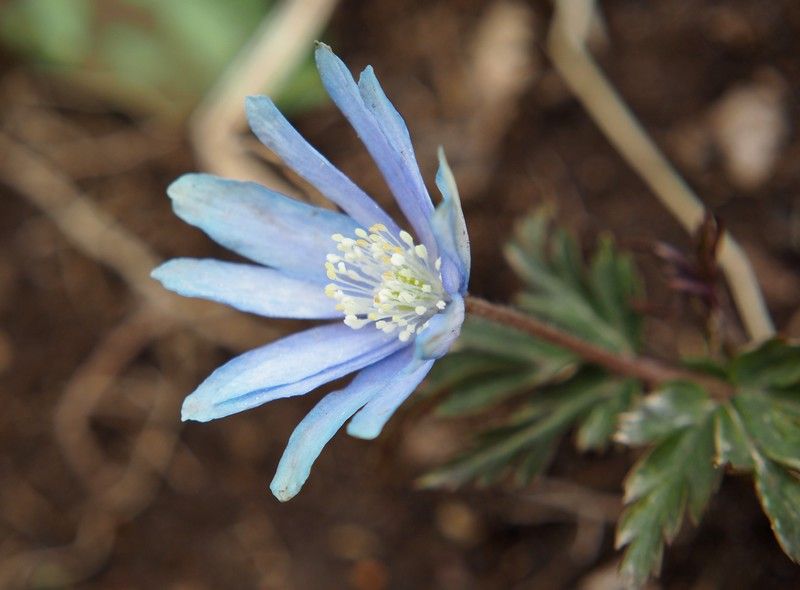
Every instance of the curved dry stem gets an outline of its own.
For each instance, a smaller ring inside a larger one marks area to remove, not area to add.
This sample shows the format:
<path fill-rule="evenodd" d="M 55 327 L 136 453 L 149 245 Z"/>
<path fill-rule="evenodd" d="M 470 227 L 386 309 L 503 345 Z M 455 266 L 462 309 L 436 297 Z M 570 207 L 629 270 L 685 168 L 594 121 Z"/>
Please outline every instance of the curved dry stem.
<path fill-rule="evenodd" d="M 267 14 L 248 44 L 244 47 L 192 116 L 191 133 L 193 145 L 203 169 L 220 175 L 247 180 L 257 180 L 283 192 L 292 193 L 292 187 L 248 156 L 238 134 L 245 125 L 244 98 L 249 95 L 265 93 L 272 94 L 279 91 L 313 46 L 312 42 L 327 23 L 338 0 L 284 0 Z"/>
<path fill-rule="evenodd" d="M 660 201 L 688 232 L 693 233 L 702 223 L 705 213 L 704 205 L 664 156 L 597 65 L 585 47 L 585 35 L 594 11 L 594 0 L 555 0 L 556 10 L 547 41 L 548 53 L 554 65 L 606 137 L 650 188 Z M 726 231 L 721 241 L 718 258 L 727 280 L 742 321 L 751 339 L 757 341 L 765 340 L 774 334 L 774 328 L 754 272 L 743 250 Z"/>

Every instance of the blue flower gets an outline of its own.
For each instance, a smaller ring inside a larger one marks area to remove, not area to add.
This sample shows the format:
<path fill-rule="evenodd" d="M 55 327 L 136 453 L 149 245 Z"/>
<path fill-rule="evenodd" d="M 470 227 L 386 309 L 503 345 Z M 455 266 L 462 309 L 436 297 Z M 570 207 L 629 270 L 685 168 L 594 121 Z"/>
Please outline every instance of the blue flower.
<path fill-rule="evenodd" d="M 435 209 L 422 179 L 405 123 L 383 92 L 370 66 L 363 70 L 357 84 L 342 61 L 326 45 L 318 44 L 315 57 L 321 78 L 330 97 L 353 126 L 381 172 L 418 240 L 399 226 L 382 208 L 301 137 L 269 99 L 260 95 L 246 98 L 247 117 L 254 133 L 291 168 L 341 209 L 341 213 L 315 207 L 254 184 L 202 174 L 187 174 L 167 188 L 177 216 L 206 232 L 214 240 L 256 264 L 184 258 L 170 260 L 151 273 L 168 289 L 185 296 L 211 299 L 261 316 L 335 321 L 302 331 L 243 354 L 217 369 L 184 401 L 182 419 L 206 421 L 246 410 L 277 399 L 306 394 L 319 386 L 356 372 L 348 386 L 325 396 L 300 423 L 291 436 L 270 487 L 275 496 L 284 502 L 298 493 L 323 447 L 350 417 L 347 433 L 364 439 L 376 438 L 389 418 L 429 372 L 434 360 L 445 354 L 461 330 L 470 263 L 469 243 L 456 185 L 441 148 L 436 183 L 444 199 Z"/>

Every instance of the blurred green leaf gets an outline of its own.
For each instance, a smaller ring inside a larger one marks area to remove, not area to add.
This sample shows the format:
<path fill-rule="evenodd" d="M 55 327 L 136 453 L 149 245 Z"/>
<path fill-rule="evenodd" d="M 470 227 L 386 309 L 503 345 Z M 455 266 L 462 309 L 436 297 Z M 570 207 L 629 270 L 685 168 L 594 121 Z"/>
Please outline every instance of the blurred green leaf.
<path fill-rule="evenodd" d="M 800 562 L 800 481 L 795 473 L 789 471 L 780 465 L 766 458 L 759 456 L 755 463 L 755 483 L 761 504 L 770 521 L 774 533 L 785 553 L 796 562 Z"/>
<path fill-rule="evenodd" d="M 794 391 L 800 391 L 800 352 L 800 346 L 787 343 L 779 339 L 773 339 L 763 344 L 756 349 L 740 356 L 732 363 L 731 371 L 734 382 L 744 387 L 755 388 L 774 388 L 781 389 L 794 387 Z"/>
<path fill-rule="evenodd" d="M 717 413 L 717 445 L 719 462 L 731 464 L 735 468 L 752 470 L 756 489 L 763 509 L 769 520 L 773 531 L 781 547 L 791 559 L 800 563 L 800 481 L 796 472 L 798 461 L 798 408 L 766 395 L 762 394 L 744 393 L 735 396 L 731 403 L 723 405 Z"/>
<path fill-rule="evenodd" d="M 46 66 L 57 66 L 59 73 L 131 108 L 158 112 L 168 116 L 184 116 L 195 106 L 249 39 L 265 16 L 271 3 L 263 0 L 194 0 L 190 2 L 165 2 L 158 0 L 121 0 L 110 5 L 99 0 L 13 0 L 0 6 L 0 40 L 34 63 Z M 288 81 L 284 92 L 275 99 L 289 114 L 315 106 L 324 100 L 324 93 L 312 60 L 313 47 L 309 47 L 307 60 Z"/>
<path fill-rule="evenodd" d="M 571 362 L 577 362 L 577 357 L 571 352 L 534 338 L 516 329 L 475 316 L 468 316 L 463 325 L 461 334 L 456 344 L 457 350 L 468 349 L 496 355 L 501 357 L 526 363 L 533 362 L 540 364 L 550 361 L 557 365 L 562 365 Z"/>
<path fill-rule="evenodd" d="M 684 511 L 697 523 L 719 482 L 720 470 L 714 465 L 715 453 L 714 421 L 713 412 L 710 408 L 699 420 L 680 427 L 671 434 L 661 438 L 659 443 L 636 464 L 625 482 L 625 501 L 630 505 L 623 514 L 617 528 L 616 547 L 627 547 L 621 566 L 621 574 L 635 586 L 641 586 L 649 576 L 659 571 L 665 542 L 671 542 L 680 528 Z"/>
<path fill-rule="evenodd" d="M 717 421 L 716 430 L 717 463 L 721 465 L 728 464 L 738 470 L 752 470 L 754 465 L 746 432 L 739 416 L 735 409 L 728 403 L 720 406 L 715 415 Z"/>
<path fill-rule="evenodd" d="M 473 449 L 450 463 L 422 478 L 419 483 L 426 487 L 455 487 L 480 478 L 485 472 L 503 473 L 513 464 L 518 464 L 515 480 L 521 484 L 528 481 L 546 467 L 555 446 L 566 431 L 592 408 L 625 390 L 619 384 L 600 371 L 586 369 L 565 382 L 553 384 L 540 389 L 519 412 L 509 418 L 504 425 L 482 435 Z"/>
<path fill-rule="evenodd" d="M 525 391 L 538 384 L 544 378 L 538 369 L 534 367 L 516 371 L 500 371 L 471 380 L 458 388 L 437 407 L 436 412 L 443 416 L 458 416 L 479 411 L 505 400 L 514 395 Z"/>
<path fill-rule="evenodd" d="M 609 380 L 609 386 L 617 389 L 609 398 L 598 403 L 579 424 L 576 434 L 576 446 L 580 451 L 595 450 L 603 450 L 611 440 L 617 430 L 620 415 L 630 407 L 633 401 L 639 394 L 641 387 L 640 383 L 634 380 L 627 379 L 619 381 Z"/>
<path fill-rule="evenodd" d="M 561 229 L 552 229 L 552 214 L 543 208 L 524 221 L 516 229 L 514 240 L 506 246 L 505 253 L 509 264 L 528 285 L 528 289 L 517 297 L 518 305 L 524 310 L 591 342 L 615 352 L 633 352 L 640 347 L 641 318 L 632 305 L 635 298 L 639 295 L 641 283 L 629 257 L 618 252 L 609 238 L 600 240 L 597 250 L 586 268 L 575 240 Z"/>
<path fill-rule="evenodd" d="M 455 351 L 436 364 L 425 387 L 427 394 L 450 389 L 450 394 L 437 408 L 437 412 L 446 416 L 456 416 L 483 410 L 540 385 L 566 377 L 574 370 L 577 360 L 572 353 L 537 340 L 517 330 L 478 318 L 469 318 L 465 323 Z"/>
<path fill-rule="evenodd" d="M 523 332 L 479 318 L 468 318 L 452 355 L 463 368 L 463 380 L 455 377 L 456 365 L 445 364 L 441 378 L 434 372 L 433 387 L 441 389 L 443 382 L 452 392 L 437 409 L 445 415 L 460 415 L 484 410 L 498 403 L 530 392 L 531 396 L 498 427 L 479 436 L 474 447 L 456 460 L 423 478 L 423 485 L 457 486 L 471 480 L 485 484 L 512 472 L 518 484 L 523 484 L 546 468 L 563 435 L 575 426 L 575 443 L 581 450 L 605 448 L 613 435 L 620 414 L 628 409 L 642 387 L 637 381 L 615 378 L 598 369 L 586 367 L 573 353 L 536 339 Z M 575 335 L 616 352 L 633 353 L 640 345 L 640 317 L 632 305 L 641 284 L 628 256 L 618 252 L 610 239 L 600 240 L 596 253 L 587 264 L 575 239 L 567 232 L 554 226 L 551 212 L 543 208 L 521 221 L 505 253 L 510 263 L 528 286 L 517 300 L 522 310 L 557 325 Z M 474 369 L 457 359 L 463 354 L 472 354 L 465 361 L 474 363 Z M 499 359 L 505 359 L 506 366 L 499 365 Z"/>
<path fill-rule="evenodd" d="M 87 57 L 91 49 L 91 36 L 93 21 L 91 0 L 13 0 L 0 7 L 0 38 L 16 50 L 38 59 L 62 66 L 78 64 Z"/>
<path fill-rule="evenodd" d="M 523 364 L 496 356 L 483 354 L 475 351 L 467 350 L 449 354 L 435 363 L 424 384 L 423 391 L 427 396 L 455 386 L 460 383 L 469 381 L 475 378 L 506 370 L 518 370 L 524 368 Z"/>
<path fill-rule="evenodd" d="M 624 336 L 633 349 L 640 348 L 641 316 L 631 308 L 632 301 L 638 296 L 640 289 L 640 282 L 629 256 L 618 253 L 610 236 L 599 240 L 597 251 L 591 261 L 590 272 L 588 279 L 589 286 L 594 296 L 595 306 L 601 316 L 606 319 Z"/>
<path fill-rule="evenodd" d="M 800 404 L 796 405 L 763 395 L 743 393 L 736 396 L 732 402 L 738 413 L 746 431 L 760 449 L 771 459 L 793 469 L 800 469 Z"/>
<path fill-rule="evenodd" d="M 658 390 L 642 399 L 637 407 L 623 415 L 616 438 L 619 441 L 629 445 L 639 445 L 656 442 L 682 428 L 695 425 L 704 420 L 708 414 L 715 406 L 709 396 L 699 385 L 688 382 L 672 382 L 664 385 Z"/>
<path fill-rule="evenodd" d="M 285 115 L 290 116 L 310 110 L 325 103 L 329 99 L 322 83 L 313 58 L 313 53 L 309 52 L 305 61 L 288 80 L 275 99 L 276 105 Z"/>

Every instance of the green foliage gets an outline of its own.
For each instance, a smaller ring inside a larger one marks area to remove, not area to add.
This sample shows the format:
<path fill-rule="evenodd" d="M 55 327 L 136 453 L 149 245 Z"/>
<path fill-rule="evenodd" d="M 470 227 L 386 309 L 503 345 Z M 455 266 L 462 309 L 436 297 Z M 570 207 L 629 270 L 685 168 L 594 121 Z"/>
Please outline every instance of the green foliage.
<path fill-rule="evenodd" d="M 673 383 L 644 398 L 635 410 L 627 414 L 621 424 L 617 439 L 634 444 L 653 443 L 654 447 L 635 465 L 625 482 L 625 500 L 628 505 L 618 524 L 616 547 L 627 546 L 621 567 L 622 574 L 638 587 L 651 575 L 659 572 L 665 542 L 670 542 L 679 530 L 686 510 L 693 522 L 698 522 L 719 480 L 719 470 L 715 464 L 714 412 L 715 405 L 701 388 L 691 383 Z"/>
<path fill-rule="evenodd" d="M 757 494 L 775 535 L 784 551 L 796 562 L 800 562 L 800 480 L 797 475 L 800 465 L 800 347 L 775 339 L 764 344 L 756 350 L 744 354 L 731 362 L 731 377 L 741 391 L 724 408 L 725 418 L 720 419 L 717 440 L 718 460 L 738 469 L 752 471 Z"/>
<path fill-rule="evenodd" d="M 689 382 L 673 382 L 667 384 L 641 401 L 636 410 L 623 415 L 615 439 L 627 445 L 639 445 L 657 442 L 683 428 L 697 423 L 700 417 L 705 416 L 715 405 L 700 386 Z"/>
<path fill-rule="evenodd" d="M 563 436 L 574 429 L 576 446 L 581 450 L 604 450 L 615 432 L 619 415 L 629 408 L 641 389 L 636 380 L 613 377 L 594 367 L 585 366 L 574 354 L 509 327 L 470 317 L 464 326 L 457 350 L 435 365 L 426 389 L 431 394 L 446 394 L 436 410 L 446 416 L 464 416 L 501 406 L 507 411 L 495 428 L 480 435 L 471 450 L 421 480 L 422 485 L 454 487 L 473 480 L 485 485 L 509 474 L 517 484 L 524 485 L 547 467 Z M 576 241 L 564 231 L 552 228 L 552 216 L 543 210 L 523 221 L 506 253 L 515 268 L 526 281 L 527 289 L 519 298 L 521 308 L 604 347 L 620 352 L 632 352 L 638 349 L 642 321 L 631 305 L 640 292 L 639 282 L 629 258 L 617 252 L 611 240 L 602 238 L 592 259 L 585 263 Z"/>
<path fill-rule="evenodd" d="M 552 228 L 552 220 L 547 211 L 541 210 L 521 223 L 512 242 L 505 249 L 506 257 L 512 267 L 527 284 L 527 289 L 517 297 L 517 303 L 523 310 L 548 321 L 588 341 L 618 353 L 630 353 L 640 348 L 641 317 L 631 305 L 640 294 L 640 281 L 629 256 L 617 251 L 611 239 L 605 237 L 599 241 L 595 254 L 588 263 L 584 263 L 575 240 L 566 231 Z"/>
<path fill-rule="evenodd" d="M 547 467 L 564 436 L 573 431 L 578 450 L 603 450 L 610 441 L 646 449 L 625 480 L 625 509 L 617 528 L 617 546 L 625 549 L 621 570 L 635 588 L 659 572 L 665 545 L 673 540 L 686 517 L 698 524 L 726 468 L 753 476 L 756 491 L 781 547 L 793 560 L 800 561 L 800 348 L 777 339 L 727 359 L 696 359 L 682 362 L 688 369 L 729 385 L 731 394 L 712 397 L 698 381 L 670 382 L 643 397 L 638 381 L 617 376 L 588 365 L 572 354 L 507 327 L 469 318 L 456 351 L 436 365 L 428 392 L 444 396 L 438 407 L 440 414 L 460 417 L 496 408 L 495 428 L 479 436 L 470 450 L 422 479 L 422 485 L 455 487 L 473 481 L 486 485 L 508 476 L 515 484 L 524 485 Z M 602 238 L 586 263 L 577 242 L 563 230 L 553 228 L 550 213 L 541 211 L 523 222 L 506 250 L 507 259 L 527 285 L 516 301 L 521 309 L 572 334 L 620 355 L 636 354 L 640 348 L 642 320 L 632 304 L 640 293 L 639 280 L 629 257 L 618 252 L 611 240 Z"/>
<path fill-rule="evenodd" d="M 612 400 L 629 396 L 637 387 L 627 380 L 612 379 L 599 370 L 586 368 L 567 380 L 542 387 L 498 427 L 483 434 L 471 451 L 422 478 L 420 482 L 423 487 L 456 487 L 472 480 L 485 484 L 491 483 L 507 473 L 513 474 L 514 481 L 519 485 L 526 485 L 547 466 L 562 436 L 582 418 L 587 425 L 591 411 Z M 613 430 L 591 424 L 595 431 L 584 435 L 587 445 L 604 446 Z"/>
<path fill-rule="evenodd" d="M 194 0 L 190 2 L 166 2 L 158 0 L 121 0 L 111 6 L 101 0 L 12 0 L 0 5 L 0 41 L 31 61 L 90 86 L 96 91 L 138 110 L 154 111 L 165 116 L 182 116 L 189 112 L 248 40 L 264 17 L 270 3 L 262 0 Z M 314 68 L 309 47 L 309 58 L 290 81 L 277 101 L 291 112 L 314 106 L 323 100 L 324 93 Z"/>
<path fill-rule="evenodd" d="M 443 391 L 453 392 L 438 406 L 437 411 L 443 415 L 454 416 L 472 413 L 491 407 L 531 388 L 554 380 L 573 371 L 577 361 L 571 353 L 545 343 L 533 340 L 519 331 L 477 318 L 468 318 L 463 327 L 458 350 L 436 364 L 427 382 L 427 392 L 432 393 Z"/>
<path fill-rule="evenodd" d="M 626 501 L 629 505 L 618 524 L 617 546 L 628 545 L 622 565 L 623 572 L 637 587 L 659 570 L 665 541 L 669 542 L 679 530 L 684 509 L 696 523 L 716 486 L 719 468 L 727 466 L 737 471 L 751 473 L 762 507 L 783 550 L 795 561 L 800 561 L 800 480 L 797 473 L 800 466 L 800 348 L 776 339 L 705 372 L 726 378 L 734 389 L 730 400 L 715 401 L 696 383 L 671 383 L 643 399 L 634 410 L 624 415 L 615 439 L 629 445 L 651 444 L 652 448 L 633 469 L 626 482 Z"/>
<path fill-rule="evenodd" d="M 788 433 L 783 428 L 787 422 L 797 418 L 797 407 L 791 410 L 788 417 L 784 417 L 780 410 L 781 406 L 764 396 L 756 402 L 753 396 L 741 395 L 736 397 L 722 409 L 725 417 L 718 422 L 717 443 L 718 461 L 739 469 L 752 471 L 758 497 L 775 535 L 784 551 L 795 561 L 800 562 L 800 482 L 796 470 L 799 449 L 796 431 L 791 434 L 790 440 L 783 440 L 780 435 Z M 782 423 L 778 432 L 769 432 L 769 426 L 777 416 Z"/>

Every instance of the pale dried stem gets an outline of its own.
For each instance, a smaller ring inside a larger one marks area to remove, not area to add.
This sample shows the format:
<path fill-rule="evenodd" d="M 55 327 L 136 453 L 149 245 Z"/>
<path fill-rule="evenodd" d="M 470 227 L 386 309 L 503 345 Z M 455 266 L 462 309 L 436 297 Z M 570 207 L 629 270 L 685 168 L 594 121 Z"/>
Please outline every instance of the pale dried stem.
<path fill-rule="evenodd" d="M 702 223 L 705 213 L 705 206 L 667 160 L 646 132 L 586 49 L 585 38 L 595 7 L 593 0 L 555 0 L 555 13 L 547 41 L 548 53 L 554 65 L 606 137 L 639 175 L 665 207 L 688 232 L 693 233 Z M 743 250 L 727 231 L 722 238 L 718 256 L 743 323 L 752 340 L 761 341 L 774 335 L 774 328 L 754 272 Z"/>
<path fill-rule="evenodd" d="M 231 64 L 192 117 L 191 136 L 198 159 L 203 169 L 219 175 L 245 180 L 255 180 L 286 193 L 292 194 L 292 188 L 249 155 L 246 145 L 240 140 L 239 134 L 245 126 L 244 100 L 246 96 L 265 93 L 273 95 L 281 90 L 292 73 L 308 54 L 313 42 L 327 23 L 338 0 L 286 0 L 269 12 L 250 41 Z"/>

